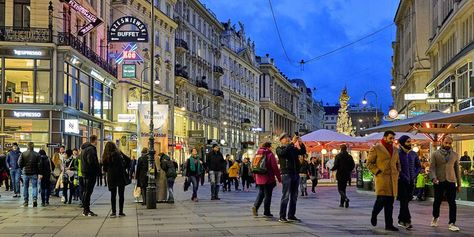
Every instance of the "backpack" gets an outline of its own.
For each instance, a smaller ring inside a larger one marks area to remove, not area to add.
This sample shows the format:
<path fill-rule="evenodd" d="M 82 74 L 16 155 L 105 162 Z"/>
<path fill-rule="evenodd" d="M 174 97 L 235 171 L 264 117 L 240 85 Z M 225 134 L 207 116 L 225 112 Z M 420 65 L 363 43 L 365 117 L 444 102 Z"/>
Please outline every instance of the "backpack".
<path fill-rule="evenodd" d="M 268 171 L 266 165 L 266 154 L 256 154 L 253 160 L 251 165 L 251 169 L 252 173 L 257 174 L 266 174 Z"/>

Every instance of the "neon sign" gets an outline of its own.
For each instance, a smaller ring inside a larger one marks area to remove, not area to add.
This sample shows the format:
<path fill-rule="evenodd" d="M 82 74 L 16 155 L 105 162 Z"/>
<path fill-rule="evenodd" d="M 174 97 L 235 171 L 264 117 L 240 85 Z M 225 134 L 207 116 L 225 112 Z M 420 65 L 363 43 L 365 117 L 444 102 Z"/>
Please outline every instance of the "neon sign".
<path fill-rule="evenodd" d="M 116 57 L 116 63 L 119 64 L 123 63 L 124 61 L 127 62 L 143 62 L 143 60 L 141 56 L 136 52 L 138 49 L 137 45 L 134 43 L 130 43 L 124 47 L 122 52 Z"/>

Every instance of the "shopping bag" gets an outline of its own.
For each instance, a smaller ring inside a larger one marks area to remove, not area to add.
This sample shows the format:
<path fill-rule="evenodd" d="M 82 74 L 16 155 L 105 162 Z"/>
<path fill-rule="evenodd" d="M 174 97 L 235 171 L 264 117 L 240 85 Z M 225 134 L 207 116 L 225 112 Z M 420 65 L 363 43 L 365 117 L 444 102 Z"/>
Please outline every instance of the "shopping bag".
<path fill-rule="evenodd" d="M 133 194 L 134 198 L 140 198 L 141 196 L 141 188 L 137 186 L 135 186 Z"/>

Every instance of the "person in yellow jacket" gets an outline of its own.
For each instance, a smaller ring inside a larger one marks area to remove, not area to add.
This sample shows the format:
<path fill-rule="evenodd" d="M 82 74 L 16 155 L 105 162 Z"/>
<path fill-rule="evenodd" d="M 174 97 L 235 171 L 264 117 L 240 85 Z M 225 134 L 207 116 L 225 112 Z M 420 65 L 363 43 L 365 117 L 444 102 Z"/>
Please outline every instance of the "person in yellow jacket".
<path fill-rule="evenodd" d="M 240 191 L 239 186 L 239 181 L 240 163 L 237 161 L 235 161 L 231 167 L 229 169 L 228 174 L 229 172 L 229 177 L 230 181 L 228 182 L 233 182 L 235 186 L 235 190 L 238 191 Z M 230 191 L 230 186 L 229 184 L 229 190 L 227 191 Z"/>

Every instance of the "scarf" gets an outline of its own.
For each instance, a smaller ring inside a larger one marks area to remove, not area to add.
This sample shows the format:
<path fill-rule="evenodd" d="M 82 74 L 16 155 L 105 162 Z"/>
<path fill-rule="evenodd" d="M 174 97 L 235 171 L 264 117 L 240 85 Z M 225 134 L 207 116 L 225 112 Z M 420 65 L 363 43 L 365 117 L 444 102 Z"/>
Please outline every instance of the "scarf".
<path fill-rule="evenodd" d="M 445 161 L 448 162 L 450 158 L 451 150 L 452 149 L 448 150 L 444 149 L 445 148 L 440 148 L 439 150 L 440 154 L 444 157 Z"/>
<path fill-rule="evenodd" d="M 197 174 L 200 174 L 201 172 L 201 166 L 199 162 L 199 157 L 196 158 L 196 159 L 192 157 L 189 158 L 190 162 L 190 168 L 191 172 L 196 172 L 196 166 L 195 161 L 197 161 Z"/>
<path fill-rule="evenodd" d="M 386 141 L 382 139 L 381 141 L 382 145 L 386 148 L 390 155 L 391 157 L 393 154 L 393 145 L 391 144 L 386 143 Z"/>

